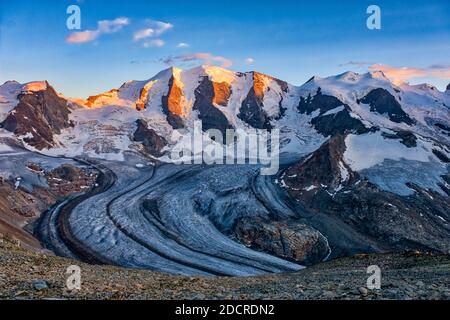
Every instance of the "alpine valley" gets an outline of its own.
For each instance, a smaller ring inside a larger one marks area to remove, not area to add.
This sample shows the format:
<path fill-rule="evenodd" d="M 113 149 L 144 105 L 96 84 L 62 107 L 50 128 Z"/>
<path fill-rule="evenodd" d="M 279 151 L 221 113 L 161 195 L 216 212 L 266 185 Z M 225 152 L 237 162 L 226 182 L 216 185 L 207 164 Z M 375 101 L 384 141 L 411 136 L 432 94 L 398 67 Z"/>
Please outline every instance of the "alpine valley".
<path fill-rule="evenodd" d="M 235 72 L 212 66 L 201 66 L 187 70 L 170 68 L 147 80 L 125 82 L 121 87 L 84 99 L 69 98 L 57 92 L 57 85 L 45 81 L 22 84 L 11 80 L 0 86 L 0 234 L 28 249 L 47 252 L 93 264 L 104 264 L 184 275 L 246 276 L 295 271 L 328 260 L 357 254 L 414 251 L 450 254 L 450 85 L 444 93 L 429 84 L 414 85 L 389 81 L 381 71 L 362 74 L 350 72 L 326 78 L 314 77 L 301 86 L 294 86 L 282 80 L 256 72 Z M 203 129 L 280 130 L 280 170 L 275 176 L 260 175 L 260 164 L 219 165 L 173 164 L 168 156 L 174 143 L 172 137 L 174 130 L 193 131 L 195 121 L 202 121 Z"/>

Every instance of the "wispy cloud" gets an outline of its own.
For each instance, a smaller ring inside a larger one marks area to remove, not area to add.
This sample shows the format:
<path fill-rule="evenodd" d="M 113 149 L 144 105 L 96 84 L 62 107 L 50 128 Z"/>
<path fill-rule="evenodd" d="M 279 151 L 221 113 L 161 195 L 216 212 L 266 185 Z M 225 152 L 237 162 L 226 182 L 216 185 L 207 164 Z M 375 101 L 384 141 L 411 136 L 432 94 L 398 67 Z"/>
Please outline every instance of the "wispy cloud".
<path fill-rule="evenodd" d="M 123 17 L 112 20 L 103 20 L 97 22 L 97 29 L 71 33 L 66 39 L 66 43 L 74 44 L 90 42 L 95 40 L 103 34 L 109 34 L 117 32 L 123 29 L 122 28 L 130 23 L 130 19 Z"/>
<path fill-rule="evenodd" d="M 155 36 L 159 36 L 166 32 L 174 27 L 173 24 L 160 21 L 150 20 L 152 19 L 147 19 L 145 23 L 149 26 L 147 28 L 139 30 L 134 33 L 133 39 L 136 41 Z"/>
<path fill-rule="evenodd" d="M 249 65 L 254 63 L 255 60 L 253 58 L 249 57 L 250 58 L 245 59 L 246 64 L 250 64 Z"/>
<path fill-rule="evenodd" d="M 351 61 L 353 60 L 346 62 L 339 65 L 339 67 L 352 66 L 361 67 L 365 67 L 371 64 L 370 62 L 362 61 Z"/>
<path fill-rule="evenodd" d="M 160 39 L 154 39 L 156 40 L 151 40 L 143 42 L 143 44 L 142 44 L 144 48 L 157 47 L 161 47 L 165 45 L 165 41 L 164 41 Z"/>
<path fill-rule="evenodd" d="M 374 64 L 369 67 L 369 71 L 382 71 L 386 76 L 392 80 L 397 81 L 407 81 L 414 78 L 427 77 L 437 78 L 442 79 L 450 79 L 450 65 L 433 65 L 426 68 L 404 67 L 396 67 L 383 64 Z"/>
<path fill-rule="evenodd" d="M 148 29 L 143 29 L 136 32 L 135 32 L 133 37 L 134 41 L 139 41 L 139 40 L 147 38 L 153 36 L 155 32 L 154 29 L 150 28 L 146 28 Z"/>
<path fill-rule="evenodd" d="M 133 41 L 141 41 L 153 37 L 158 37 L 174 27 L 174 25 L 170 23 L 148 19 L 145 22 L 147 26 L 146 28 L 136 31 L 133 36 Z M 146 48 L 151 47 L 160 47 L 165 45 L 164 41 L 159 39 L 155 39 L 157 40 L 145 41 L 141 44 Z"/>
<path fill-rule="evenodd" d="M 159 60 L 155 59 L 146 59 L 142 60 L 134 60 L 130 61 L 130 64 L 135 65 L 143 64 L 156 63 L 160 62 Z"/>
<path fill-rule="evenodd" d="M 156 28 L 155 29 L 155 35 L 158 36 L 173 28 L 174 26 L 173 24 L 160 21 L 148 20 L 146 21 L 151 24 L 155 24 Z"/>
<path fill-rule="evenodd" d="M 226 68 L 231 67 L 233 64 L 232 60 L 225 58 L 226 57 L 212 55 L 211 53 L 192 53 L 188 54 L 172 57 L 168 57 L 161 60 L 164 64 L 171 65 L 178 62 L 199 62 L 203 64 L 219 64 L 221 67 Z"/>
<path fill-rule="evenodd" d="M 191 46 L 187 43 L 181 42 L 182 43 L 178 43 L 177 48 L 187 48 Z"/>

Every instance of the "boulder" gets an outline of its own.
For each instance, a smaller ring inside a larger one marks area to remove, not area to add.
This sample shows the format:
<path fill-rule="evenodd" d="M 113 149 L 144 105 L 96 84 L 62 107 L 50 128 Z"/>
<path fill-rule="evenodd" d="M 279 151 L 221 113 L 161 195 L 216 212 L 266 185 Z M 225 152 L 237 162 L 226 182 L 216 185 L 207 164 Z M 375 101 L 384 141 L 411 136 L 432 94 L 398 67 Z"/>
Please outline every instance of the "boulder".
<path fill-rule="evenodd" d="M 327 257 L 329 250 L 327 239 L 318 231 L 306 225 L 291 221 L 287 222 L 269 221 L 265 221 L 259 218 L 243 218 L 238 221 L 235 227 L 235 235 L 239 241 L 245 245 L 257 250 L 263 251 L 272 255 L 304 265 L 311 265 L 322 261 Z"/>

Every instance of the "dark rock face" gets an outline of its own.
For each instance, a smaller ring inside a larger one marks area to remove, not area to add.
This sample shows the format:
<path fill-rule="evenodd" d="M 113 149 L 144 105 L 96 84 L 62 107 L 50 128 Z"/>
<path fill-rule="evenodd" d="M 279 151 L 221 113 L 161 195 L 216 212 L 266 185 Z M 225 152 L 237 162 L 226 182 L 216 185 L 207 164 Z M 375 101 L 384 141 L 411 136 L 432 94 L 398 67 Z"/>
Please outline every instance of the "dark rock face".
<path fill-rule="evenodd" d="M 208 77 L 203 77 L 202 81 L 195 91 L 195 97 L 196 97 L 193 109 L 199 111 L 198 117 L 202 122 L 202 127 L 204 131 L 211 129 L 216 129 L 221 131 L 223 136 L 225 137 L 226 131 L 228 129 L 232 129 L 233 127 L 228 121 L 224 114 L 212 104 L 215 97 L 215 93 L 213 83 Z"/>
<path fill-rule="evenodd" d="M 169 81 L 169 90 L 167 95 L 162 97 L 162 108 L 164 113 L 166 114 L 168 123 L 175 129 L 179 129 L 184 128 L 184 124 L 181 115 L 182 115 L 181 104 L 180 105 L 182 95 L 183 95 L 182 91 L 175 83 L 173 75 Z"/>
<path fill-rule="evenodd" d="M 381 249 L 388 251 L 419 250 L 446 253 L 450 251 L 450 231 L 438 217 L 442 217 L 446 220 L 450 219 L 448 199 L 435 192 L 432 193 L 434 200 L 430 199 L 427 191 L 417 188 L 417 193 L 411 196 L 404 197 L 383 191 L 366 181 L 362 181 L 359 185 L 349 189 L 350 193 L 339 192 L 333 197 L 318 194 L 310 203 L 311 207 L 338 218 L 368 238 L 375 239 Z"/>
<path fill-rule="evenodd" d="M 442 119 L 438 119 L 429 117 L 425 117 L 424 120 L 425 120 L 427 125 L 431 127 L 433 127 L 441 134 L 446 136 L 450 136 L 450 124 L 446 122 L 446 121 Z"/>
<path fill-rule="evenodd" d="M 450 163 L 450 159 L 443 153 L 440 151 L 436 149 L 433 149 L 432 151 L 436 156 L 437 157 L 443 162 L 446 163 Z"/>
<path fill-rule="evenodd" d="M 450 251 L 450 229 L 441 219 L 449 220 L 450 216 L 450 207 L 448 198 L 436 192 L 422 189 L 412 184 L 407 185 L 416 192 L 409 196 L 402 196 L 382 190 L 346 167 L 347 175 L 347 180 L 342 182 L 339 166 L 339 162 L 345 149 L 345 139 L 337 135 L 328 141 L 308 158 L 290 167 L 282 177 L 289 193 L 301 207 L 317 214 L 310 224 L 327 237 L 333 250 L 332 257 L 357 253 L 362 249 L 341 241 L 339 234 L 351 234 L 353 239 L 367 243 L 368 247 L 361 251 L 366 252 L 376 252 L 414 250 L 419 250 L 446 253 Z M 304 189 L 310 185 L 314 185 L 314 189 Z"/>
<path fill-rule="evenodd" d="M 280 87 L 281 89 L 284 93 L 288 93 L 289 89 L 288 91 L 288 83 L 284 81 L 278 79 L 274 79 Z"/>
<path fill-rule="evenodd" d="M 442 130 L 443 132 L 444 133 L 450 136 L 450 126 L 448 126 L 442 123 L 435 123 L 434 125 L 438 128 Z"/>
<path fill-rule="evenodd" d="M 346 107 L 345 109 L 339 112 L 334 114 L 324 115 L 320 115 L 312 119 L 311 123 L 318 132 L 325 136 L 329 136 L 337 134 L 353 133 L 360 134 L 366 133 L 370 131 L 370 129 L 366 128 L 363 123 L 359 120 L 354 118 L 350 115 L 349 111 Z"/>
<path fill-rule="evenodd" d="M 292 222 L 285 223 L 281 222 L 265 222 L 258 218 L 243 218 L 236 223 L 235 230 L 235 235 L 240 242 L 256 250 L 267 252 L 281 258 L 295 262 L 304 265 L 311 265 L 323 261 L 329 253 L 328 243 L 326 239 L 321 233 L 306 225 Z"/>
<path fill-rule="evenodd" d="M 385 132 L 382 133 L 382 136 L 389 139 L 397 139 L 401 140 L 400 142 L 409 148 L 415 148 L 417 145 L 417 137 L 412 133 L 408 131 L 399 131 L 394 134 L 390 134 Z"/>
<path fill-rule="evenodd" d="M 367 94 L 364 98 L 358 101 L 358 103 L 363 103 L 369 105 L 372 112 L 376 112 L 380 114 L 387 114 L 390 120 L 397 123 L 405 123 L 410 125 L 414 124 L 414 120 L 409 117 L 403 110 L 400 105 L 395 98 L 386 90 L 382 88 L 378 88 L 373 90 Z"/>
<path fill-rule="evenodd" d="M 401 143 L 410 148 L 413 148 L 417 146 L 417 137 L 412 133 L 408 131 L 400 131 L 395 134 L 401 139 Z"/>
<path fill-rule="evenodd" d="M 350 108 L 339 100 L 336 97 L 322 94 L 320 87 L 315 96 L 308 95 L 307 99 L 301 96 L 298 108 L 299 112 L 309 114 L 319 109 L 320 114 L 311 120 L 311 123 L 318 132 L 325 136 L 329 136 L 337 134 L 342 134 L 351 132 L 353 133 L 362 134 L 369 131 L 360 120 L 353 118 L 350 114 Z M 344 109 L 336 113 L 330 114 L 325 114 L 329 111 L 343 106 Z"/>
<path fill-rule="evenodd" d="M 440 183 L 439 185 L 442 190 L 450 197 L 450 173 L 446 173 L 448 174 L 441 176 L 445 183 Z"/>
<path fill-rule="evenodd" d="M 321 114 L 327 113 L 326 112 L 344 105 L 340 100 L 333 96 L 326 95 L 322 94 L 321 88 L 318 88 L 316 95 L 312 98 L 309 94 L 307 98 L 301 97 L 298 108 L 299 112 L 303 114 L 305 113 L 309 115 L 314 111 L 319 110 Z"/>
<path fill-rule="evenodd" d="M 53 88 L 47 84 L 47 89 L 35 92 L 22 94 L 18 96 L 19 103 L 5 120 L 2 124 L 3 128 L 18 135 L 28 135 L 31 137 L 27 137 L 23 140 L 30 145 L 40 150 L 54 146 L 53 134 L 60 134 L 62 129 L 67 128 L 73 125 L 69 120 L 70 111 L 67 105 L 67 101 L 59 97 Z"/>
<path fill-rule="evenodd" d="M 52 174 L 57 176 L 58 178 L 69 181 L 75 181 L 80 175 L 81 170 L 78 168 L 71 165 L 62 165 L 52 171 Z"/>
<path fill-rule="evenodd" d="M 331 189 L 336 188 L 343 183 L 343 178 L 346 178 L 345 183 L 352 183 L 358 178 L 342 160 L 343 154 L 345 150 L 345 140 L 343 135 L 336 135 L 326 142 L 316 151 L 309 157 L 305 160 L 293 165 L 285 172 L 283 180 L 291 187 L 296 190 L 301 190 L 313 185 L 316 186 L 325 186 Z M 342 177 L 342 165 L 348 173 L 348 177 Z M 307 190 L 304 194 L 309 194 Z M 314 194 L 315 189 L 312 190 Z"/>
<path fill-rule="evenodd" d="M 270 121 L 267 115 L 263 109 L 263 103 L 262 98 L 257 96 L 255 92 L 254 88 L 251 88 L 247 96 L 243 102 L 238 115 L 238 118 L 249 124 L 251 126 L 255 128 L 262 129 L 271 129 Z"/>
<path fill-rule="evenodd" d="M 446 88 L 446 91 L 450 91 L 450 84 L 448 84 Z"/>
<path fill-rule="evenodd" d="M 162 150 L 167 144 L 166 140 L 158 135 L 153 129 L 148 128 L 148 123 L 140 118 L 137 122 L 137 128 L 133 135 L 134 141 L 141 142 L 144 147 L 145 151 L 150 154 L 158 157 L 162 156 Z"/>
<path fill-rule="evenodd" d="M 277 120 L 281 119 L 286 113 L 286 111 L 287 109 L 282 106 L 284 98 L 285 97 L 281 96 L 280 99 L 278 106 L 279 110 L 279 115 L 273 119 Z M 287 83 L 278 79 L 274 79 L 280 87 L 281 89 L 284 93 L 288 93 L 289 92 L 289 88 Z"/>
<path fill-rule="evenodd" d="M 252 72 L 253 78 L 253 85 L 248 94 L 242 103 L 238 117 L 240 119 L 247 123 L 251 126 L 258 129 L 265 129 L 269 130 L 273 128 L 270 122 L 271 119 L 264 110 L 264 106 L 263 102 L 265 90 L 266 90 L 265 79 L 268 78 L 272 81 L 275 81 L 279 86 L 283 92 L 288 93 L 288 84 L 285 82 L 256 72 Z M 279 119 L 284 115 L 285 111 L 282 107 L 283 96 L 280 96 L 279 109 L 279 114 L 273 119 Z"/>

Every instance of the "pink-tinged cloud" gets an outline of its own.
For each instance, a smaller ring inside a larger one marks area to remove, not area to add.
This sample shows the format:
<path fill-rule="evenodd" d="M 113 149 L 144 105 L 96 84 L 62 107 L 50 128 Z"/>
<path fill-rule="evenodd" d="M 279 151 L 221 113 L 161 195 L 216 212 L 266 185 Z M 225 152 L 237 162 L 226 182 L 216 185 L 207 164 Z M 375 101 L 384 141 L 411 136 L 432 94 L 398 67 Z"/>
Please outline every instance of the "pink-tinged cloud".
<path fill-rule="evenodd" d="M 436 65 L 425 68 L 403 67 L 395 67 L 387 65 L 381 64 L 374 64 L 369 67 L 369 71 L 381 71 L 390 79 L 394 81 L 409 81 L 410 79 L 424 77 L 430 77 L 444 79 L 450 79 L 450 66 L 444 65 Z"/>
<path fill-rule="evenodd" d="M 129 19 L 121 17 L 114 20 L 106 20 L 98 21 L 97 24 L 98 26 L 96 30 L 88 30 L 80 32 L 75 32 L 71 34 L 66 38 L 66 42 L 72 44 L 84 43 L 94 41 L 103 34 L 109 34 L 117 32 L 121 30 L 125 26 L 129 24 Z"/>
<path fill-rule="evenodd" d="M 171 58 L 167 58 L 163 61 L 167 64 L 171 64 L 177 61 L 184 62 L 193 62 L 198 61 L 204 64 L 219 64 L 221 67 L 226 68 L 231 67 L 233 64 L 232 60 L 225 58 L 226 57 L 212 55 L 211 53 L 192 53 L 178 56 Z"/>
<path fill-rule="evenodd" d="M 155 34 L 155 30 L 151 28 L 147 28 L 147 29 L 140 30 L 134 33 L 133 40 L 135 41 L 139 41 L 139 40 L 147 38 L 152 36 Z"/>
<path fill-rule="evenodd" d="M 71 34 L 66 38 L 66 42 L 69 43 L 73 44 L 78 43 L 82 43 L 89 42 L 95 40 L 98 36 L 98 35 L 95 31 L 91 31 L 87 30 L 87 31 L 80 32 L 76 32 Z"/>

